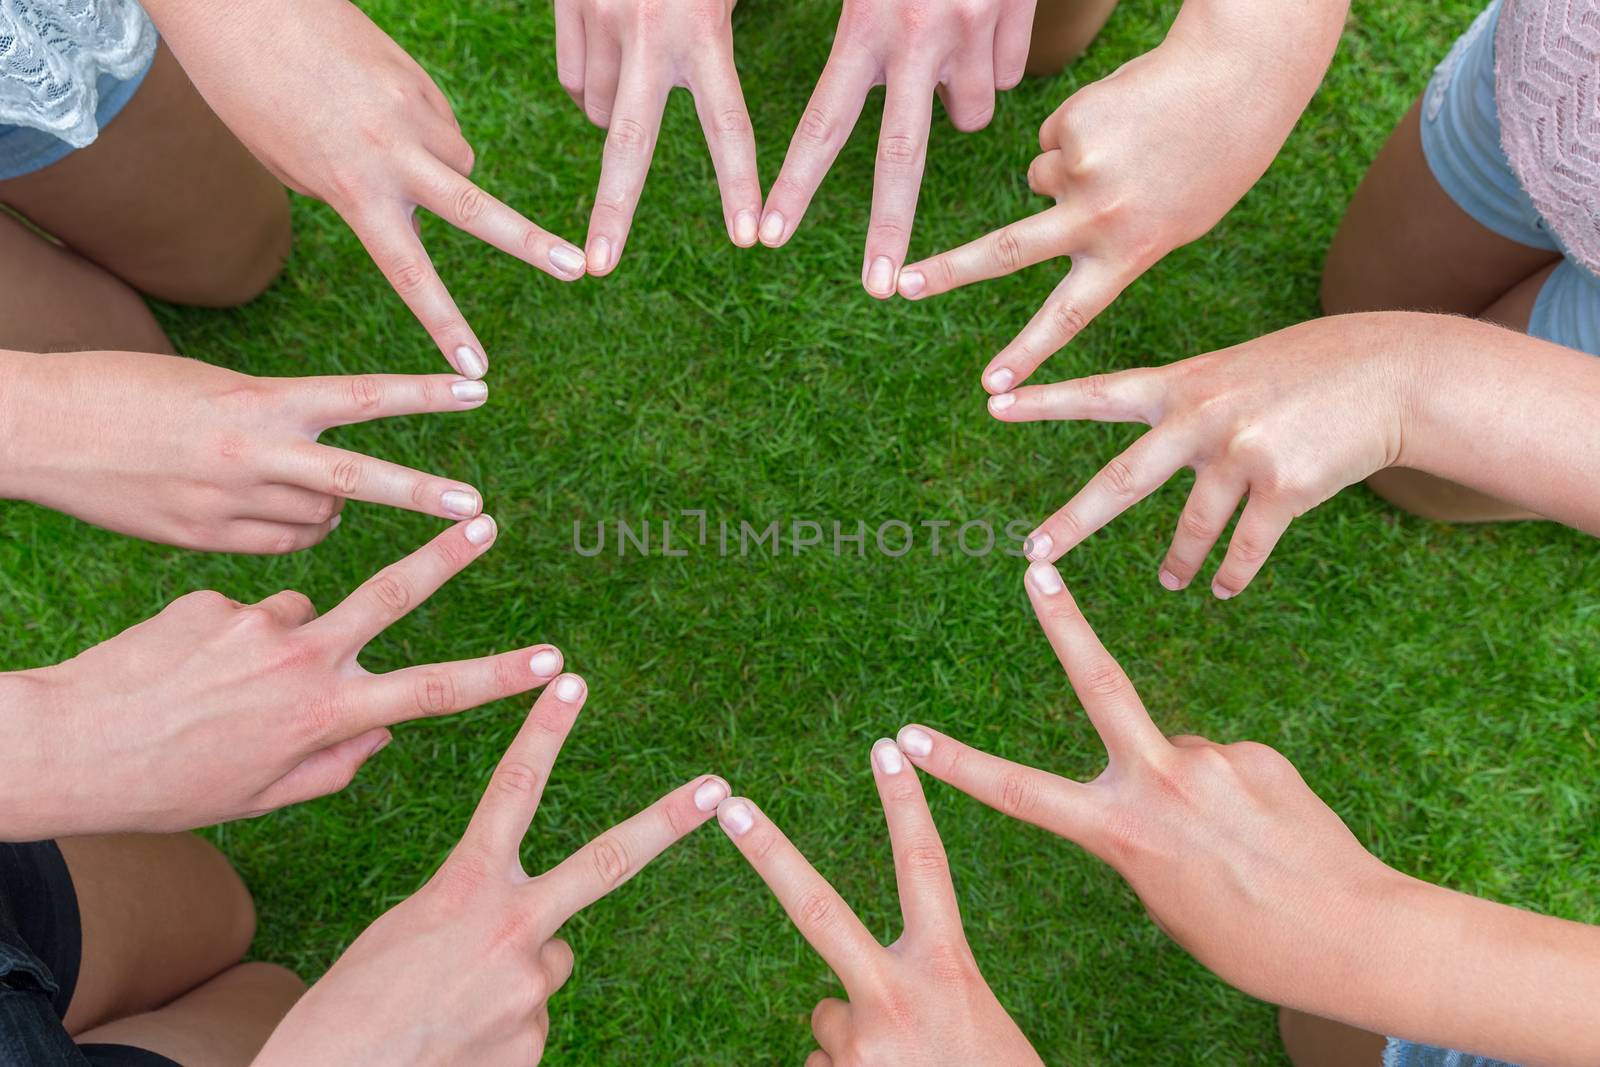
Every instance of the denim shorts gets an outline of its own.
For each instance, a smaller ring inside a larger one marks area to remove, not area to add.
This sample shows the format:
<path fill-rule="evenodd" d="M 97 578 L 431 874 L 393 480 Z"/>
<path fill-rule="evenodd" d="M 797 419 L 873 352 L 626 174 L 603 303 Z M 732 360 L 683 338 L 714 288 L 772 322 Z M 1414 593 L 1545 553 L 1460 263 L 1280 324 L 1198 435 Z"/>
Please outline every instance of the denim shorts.
<path fill-rule="evenodd" d="M 1562 253 L 1563 258 L 1540 289 L 1529 324 L 1529 335 L 1600 356 L 1600 278 L 1567 255 L 1519 182 L 1502 147 L 1495 87 L 1495 35 L 1502 0 L 1494 0 L 1464 33 L 1435 72 L 1425 92 L 1421 120 L 1421 146 L 1433 176 L 1453 201 L 1482 226 L 1508 239 L 1533 248 Z"/>
<path fill-rule="evenodd" d="M 0 181 L 20 177 L 43 169 L 65 158 L 78 149 L 54 135 L 31 127 L 0 124 Z M 97 82 L 98 101 L 96 109 L 96 123 L 102 131 L 130 101 L 151 68 L 149 64 L 126 81 L 102 72 Z"/>
<path fill-rule="evenodd" d="M 0 843 L 0 1064 L 78 1067 L 178 1067 L 169 1058 L 132 1046 L 112 1044 L 75 1044 L 62 1023 L 78 979 L 83 934 L 75 891 L 66 863 L 53 841 L 18 844 Z"/>

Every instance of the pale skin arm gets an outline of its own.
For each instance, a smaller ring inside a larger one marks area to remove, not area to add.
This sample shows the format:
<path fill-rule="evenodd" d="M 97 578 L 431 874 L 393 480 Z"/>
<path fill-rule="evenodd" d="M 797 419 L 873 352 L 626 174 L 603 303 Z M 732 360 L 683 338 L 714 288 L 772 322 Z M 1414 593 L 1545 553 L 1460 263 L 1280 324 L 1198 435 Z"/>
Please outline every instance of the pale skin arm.
<path fill-rule="evenodd" d="M 898 746 L 921 769 L 996 809 L 1081 845 L 1123 875 L 1160 928 L 1220 977 L 1253 996 L 1369 1030 L 1530 1065 L 1573 1067 L 1600 1062 L 1600 1032 L 1594 1025 L 1593 1005 L 1600 1001 L 1600 929 L 1479 900 L 1404 876 L 1370 854 L 1282 756 L 1252 741 L 1221 745 L 1196 736 L 1164 737 L 1121 668 L 1099 641 L 1052 565 L 1037 562 L 1028 569 L 1027 592 L 1047 636 L 1107 752 L 1107 767 L 1094 781 L 1082 783 L 987 754 L 921 725 L 901 729 Z"/>
<path fill-rule="evenodd" d="M 1187 0 L 1163 44 L 1068 98 L 1040 127 L 1040 154 L 1028 169 L 1030 187 L 1056 205 L 953 250 L 905 266 L 897 281 L 900 296 L 918 300 L 1062 256 L 1071 257 L 1071 269 L 1025 328 L 989 363 L 982 376 L 986 390 L 998 394 L 1027 379 L 1042 362 L 1076 336 L 1130 284 L 1169 252 L 1207 233 L 1265 172 L 1316 89 L 1333 55 L 1348 7 L 1346 0 L 1304 0 L 1291 6 L 1270 0 Z"/>
<path fill-rule="evenodd" d="M 1223 599 L 1245 590 L 1294 519 L 1349 486 L 1390 465 L 1415 469 L 1477 489 L 1591 533 L 1600 534 L 1600 443 L 1591 430 L 1600 400 L 1600 359 L 1478 321 L 1443 315 L 1384 312 L 1318 319 L 1221 351 L 1161 366 L 1023 388 L 989 398 L 994 417 L 1010 422 L 1063 419 L 1147 423 L 1152 429 L 1108 464 L 1028 538 L 1030 559 L 1055 561 L 1188 466 L 1197 474 L 1160 575 L 1169 590 L 1187 586 L 1227 527 L 1242 499 L 1246 502 L 1211 587 Z"/>

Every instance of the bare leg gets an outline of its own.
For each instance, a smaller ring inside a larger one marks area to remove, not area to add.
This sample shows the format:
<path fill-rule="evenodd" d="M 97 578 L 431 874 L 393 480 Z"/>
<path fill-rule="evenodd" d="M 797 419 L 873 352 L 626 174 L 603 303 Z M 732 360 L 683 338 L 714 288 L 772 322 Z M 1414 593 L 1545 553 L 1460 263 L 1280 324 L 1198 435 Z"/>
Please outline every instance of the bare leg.
<path fill-rule="evenodd" d="M 1026 70 L 1029 76 L 1049 76 L 1061 72 L 1066 65 L 1083 54 L 1101 30 L 1117 4 L 1117 0 L 1037 0 L 1032 39 Z"/>
<path fill-rule="evenodd" d="M 147 295 L 179 304 L 231 306 L 253 299 L 277 276 L 289 249 L 290 229 L 286 192 L 243 147 L 206 105 L 163 43 L 148 74 L 125 108 L 103 129 L 95 143 L 42 170 L 0 184 L 0 200 L 76 252 Z"/>
<path fill-rule="evenodd" d="M 1433 176 L 1420 145 L 1420 98 L 1393 132 L 1359 186 L 1329 250 L 1322 280 L 1322 304 L 1328 314 L 1390 309 L 1410 309 L 1469 315 L 1525 331 L 1540 287 L 1559 261 L 1557 253 L 1525 246 L 1486 229 L 1455 204 Z M 1439 521 L 1482 522 L 1538 518 L 1521 508 L 1448 481 L 1410 470 L 1392 469 L 1376 473 L 1367 483 L 1378 495 L 1406 511 Z"/>
<path fill-rule="evenodd" d="M 210 844 L 193 834 L 101 836 L 63 839 L 58 842 L 77 895 L 82 933 L 82 948 L 78 981 L 63 1023 L 75 1037 L 110 1020 L 158 1009 L 238 963 L 253 937 L 255 916 L 251 897 L 225 857 Z"/>
<path fill-rule="evenodd" d="M 1279 1013 L 1279 1027 L 1285 1050 L 1295 1067 L 1380 1067 L 1386 1042 L 1384 1037 L 1314 1016 L 1282 1008 Z"/>
<path fill-rule="evenodd" d="M 306 989 L 304 983 L 289 970 L 267 963 L 244 963 L 230 969 L 158 1010 L 114 1021 L 76 1036 L 79 1045 L 101 1043 L 127 1045 L 158 1053 L 181 1064 L 208 1067 L 245 1067 L 255 1058 L 273 1030 Z"/>
<path fill-rule="evenodd" d="M 0 348 L 30 352 L 116 350 L 173 353 L 173 347 L 139 294 L 118 278 L 75 253 L 44 238 L 14 218 L 0 210 Z"/>

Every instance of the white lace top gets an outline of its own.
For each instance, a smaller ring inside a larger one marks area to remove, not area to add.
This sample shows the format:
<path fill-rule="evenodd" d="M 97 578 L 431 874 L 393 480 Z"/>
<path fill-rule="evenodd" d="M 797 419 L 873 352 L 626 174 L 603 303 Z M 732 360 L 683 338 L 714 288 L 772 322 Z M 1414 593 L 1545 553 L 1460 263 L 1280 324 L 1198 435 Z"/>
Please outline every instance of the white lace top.
<path fill-rule="evenodd" d="M 98 78 L 104 73 L 123 79 L 134 77 L 150 62 L 158 41 L 156 30 L 136 0 L 0 0 L 0 123 L 33 128 L 50 133 L 78 148 L 91 143 L 97 135 Z"/>

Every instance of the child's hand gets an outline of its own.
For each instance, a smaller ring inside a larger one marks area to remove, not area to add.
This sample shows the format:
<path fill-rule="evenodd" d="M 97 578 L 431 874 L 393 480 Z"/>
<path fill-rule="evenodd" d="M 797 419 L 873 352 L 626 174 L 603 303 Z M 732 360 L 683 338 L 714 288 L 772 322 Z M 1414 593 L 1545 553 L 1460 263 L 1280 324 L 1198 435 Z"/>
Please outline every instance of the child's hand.
<path fill-rule="evenodd" d="M 545 644 L 483 658 L 370 674 L 356 659 L 365 646 L 489 548 L 496 532 L 492 518 L 482 516 L 449 528 L 417 552 L 380 572 L 321 619 L 306 596 L 286 590 L 253 605 L 241 605 L 213 591 L 181 596 L 158 615 L 60 665 L 4 676 L 10 696 L 0 708 L 0 750 L 30 754 L 0 785 L 0 840 L 25 840 L 92 833 L 183 830 L 251 816 L 339 791 L 390 738 L 389 725 L 460 711 L 545 685 L 561 670 L 562 654 Z"/>
<path fill-rule="evenodd" d="M 1167 253 L 1207 233 L 1267 169 L 1311 93 L 1303 75 L 1285 87 L 1280 69 L 1290 64 L 1271 34 L 1299 22 L 1319 24 L 1308 67 L 1313 88 L 1327 63 L 1343 19 L 1313 8 L 1341 7 L 1324 2 L 1284 12 L 1267 5 L 1242 27 L 1214 26 L 1196 12 L 1198 27 L 1181 16 L 1164 44 L 1072 95 L 1040 126 L 1040 154 L 1027 169 L 1030 188 L 1057 201 L 1054 206 L 961 247 L 906 266 L 899 275 L 899 294 L 916 300 L 1062 256 L 1072 257 L 1071 270 L 1021 333 L 990 362 L 982 377 L 986 390 L 1000 394 L 1027 378 L 1042 362 L 1077 335 L 1129 285 Z M 1207 5 L 1189 0 L 1184 14 Z"/>
<path fill-rule="evenodd" d="M 310 1064 L 535 1064 L 541 1060 L 550 1027 L 548 1000 L 571 976 L 572 949 L 555 935 L 571 916 L 618 888 L 668 847 L 708 820 L 728 789 L 722 779 L 703 775 L 596 838 L 545 874 L 529 878 L 518 856 L 559 750 L 584 701 L 586 689 L 578 677 L 566 674 L 542 694 L 496 771 L 460 843 L 423 888 L 372 923 L 281 1022 L 254 1063 L 258 1067 Z"/>
<path fill-rule="evenodd" d="M 1034 563 L 1025 584 L 1039 620 L 1108 753 L 1108 766 L 1087 785 L 986 754 L 922 726 L 906 726 L 897 743 L 918 767 L 1010 816 L 1041 826 L 1080 845 L 1115 868 L 1127 880 L 1160 928 L 1224 980 L 1264 1000 L 1315 1010 L 1350 998 L 1327 988 L 1371 968 L 1373 973 L 1389 970 L 1384 931 L 1401 913 L 1385 908 L 1405 879 L 1373 858 L 1276 750 L 1250 742 L 1222 745 L 1197 737 L 1164 738 L 1117 662 L 1105 651 L 1051 564 Z"/>
<path fill-rule="evenodd" d="M 876 298 L 892 296 L 912 232 L 936 90 L 956 128 L 969 132 L 986 126 L 994 113 L 995 91 L 1010 89 L 1021 80 L 1028 53 L 1035 0 L 845 0 L 831 54 L 791 142 L 783 167 L 766 200 L 760 240 L 772 248 L 784 244 L 795 231 L 822 181 L 852 131 L 871 88 L 886 84 L 871 213 L 862 271 L 863 285 Z"/>
<path fill-rule="evenodd" d="M 874 745 L 872 764 L 891 839 L 904 923 L 904 933 L 887 949 L 878 943 L 846 903 L 785 836 L 747 799 L 724 800 L 718 815 L 722 827 L 774 893 L 797 928 L 842 981 L 849 1002 L 829 998 L 817 1004 L 812 1014 L 812 1029 L 820 1048 L 806 1060 L 806 1067 L 909 1067 L 1040 1064 L 1038 1056 L 986 984 L 967 944 L 945 853 L 916 773 L 891 740 Z"/>
<path fill-rule="evenodd" d="M 324 444 L 317 439 L 328 428 L 401 415 L 469 410 L 481 406 L 488 392 L 484 383 L 448 375 L 257 378 L 181 357 L 131 352 L 88 352 L 44 355 L 3 354 L 8 396 L 0 405 L 0 496 L 33 501 L 109 529 L 152 541 L 211 551 L 275 554 L 302 549 L 322 541 L 337 521 L 346 499 L 362 500 L 451 519 L 469 518 L 482 510 L 481 496 L 474 487 Z"/>
<path fill-rule="evenodd" d="M 1317 319 L 1226 350 L 1166 365 L 1019 389 L 989 398 L 989 409 L 999 419 L 1015 422 L 1064 419 L 1146 423 L 1154 428 L 1094 475 L 1072 499 L 1034 531 L 1027 542 L 1029 559 L 1054 561 L 1156 489 L 1181 468 L 1192 467 L 1198 474 L 1161 571 L 1161 583 L 1173 590 L 1188 585 L 1229 523 L 1242 498 L 1248 498 L 1211 587 L 1223 599 L 1241 593 L 1261 568 L 1291 521 L 1346 487 L 1400 461 L 1415 372 L 1408 357 L 1419 316 L 1357 315 Z"/>
<path fill-rule="evenodd" d="M 761 201 L 754 136 L 734 61 L 731 15 L 735 0 L 556 0 L 557 64 L 560 83 L 592 122 L 608 131 L 586 247 L 588 271 L 593 274 L 607 274 L 618 263 L 650 167 L 666 100 L 672 87 L 683 86 L 692 92 L 720 187 L 727 231 L 735 244 L 745 248 L 755 244 Z"/>
<path fill-rule="evenodd" d="M 200 94 L 245 146 L 288 187 L 328 203 L 350 226 L 389 281 L 457 371 L 471 378 L 481 378 L 488 367 L 484 350 L 433 267 L 421 240 L 416 208 L 425 208 L 462 230 L 561 280 L 573 280 L 585 274 L 582 251 L 545 231 L 470 182 L 475 157 L 445 96 L 412 58 L 348 0 L 297 0 L 221 7 L 191 0 L 148 0 L 146 7 Z"/>

